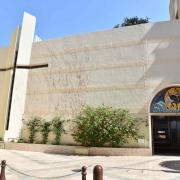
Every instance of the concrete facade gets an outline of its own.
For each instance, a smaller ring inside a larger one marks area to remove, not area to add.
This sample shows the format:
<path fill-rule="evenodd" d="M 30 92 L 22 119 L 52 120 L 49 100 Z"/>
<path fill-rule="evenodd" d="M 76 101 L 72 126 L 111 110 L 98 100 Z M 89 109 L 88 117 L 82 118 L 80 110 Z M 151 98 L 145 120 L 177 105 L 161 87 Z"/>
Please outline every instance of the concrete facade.
<path fill-rule="evenodd" d="M 153 23 L 98 32 L 77 36 L 45 41 L 34 43 L 32 48 L 31 63 L 48 63 L 48 68 L 30 70 L 29 75 L 25 110 L 23 118 L 27 119 L 32 116 L 39 116 L 50 119 L 59 114 L 69 118 L 73 117 L 81 108 L 85 104 L 96 106 L 104 104 L 110 106 L 124 108 L 130 110 L 139 120 L 140 131 L 145 136 L 145 140 L 143 144 L 139 144 L 135 142 L 131 142 L 127 147 L 147 147 L 151 146 L 150 118 L 149 107 L 151 100 L 159 90 L 172 85 L 180 83 L 179 60 L 180 56 L 178 52 L 180 32 L 180 20 L 177 21 Z M 63 144 L 74 144 L 73 138 L 69 135 L 64 135 L 62 140 Z M 68 126 L 69 134 L 71 133 Z"/>
<path fill-rule="evenodd" d="M 27 121 L 30 117 L 38 116 L 50 120 L 55 116 L 60 115 L 68 119 L 74 118 L 84 105 L 98 106 L 103 104 L 109 106 L 127 109 L 138 118 L 138 124 L 141 134 L 144 135 L 144 140 L 137 142 L 130 142 L 124 147 L 133 147 L 152 148 L 152 142 L 150 105 L 153 97 L 161 90 L 167 87 L 174 86 L 180 86 L 180 73 L 179 69 L 180 61 L 180 56 L 179 52 L 180 44 L 180 20 L 145 24 L 108 30 L 51 40 L 32 43 L 35 24 L 35 19 L 31 18 L 30 29 L 19 37 L 24 40 L 28 36 L 27 45 L 22 46 L 18 44 L 18 53 L 22 54 L 22 58 L 17 59 L 18 65 L 40 65 L 47 64 L 49 67 L 22 70 L 18 69 L 16 75 L 11 105 L 12 106 L 9 125 L 9 132 L 4 139 L 9 140 L 20 136 L 26 139 L 28 134 L 26 130 L 21 130 L 22 120 Z M 0 103 L 2 113 L 0 119 L 1 124 L 0 129 L 0 136 L 4 138 L 4 133 L 7 121 L 6 119 L 11 75 L 12 70 L 0 72 L 2 75 L 0 78 L 0 86 L 6 86 L 0 93 L 0 99 L 4 98 Z M 0 65 L 4 67 L 6 62 L 12 66 L 15 47 L 4 49 L 0 49 Z M 65 128 L 68 133 L 62 136 L 62 144 L 72 145 L 76 144 L 71 135 L 72 123 L 67 123 Z M 4 79 L 7 73 L 7 80 Z M 54 137 L 50 134 L 50 139 Z M 31 58 L 28 57 L 31 52 Z M 7 58 L 7 61 L 2 60 Z"/>

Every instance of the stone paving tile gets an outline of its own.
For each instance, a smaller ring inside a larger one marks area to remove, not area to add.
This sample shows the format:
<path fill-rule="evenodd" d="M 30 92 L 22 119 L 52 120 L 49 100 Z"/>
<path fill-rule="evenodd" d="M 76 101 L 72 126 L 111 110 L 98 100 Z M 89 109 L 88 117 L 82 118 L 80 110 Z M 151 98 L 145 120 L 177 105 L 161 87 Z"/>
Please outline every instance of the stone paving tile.
<path fill-rule="evenodd" d="M 101 164 L 104 169 L 104 180 L 167 180 L 176 180 L 180 179 L 180 156 L 159 156 L 139 157 L 141 156 L 133 157 L 124 156 L 112 157 L 105 156 L 100 157 L 76 156 L 55 155 L 36 152 L 13 151 L 7 150 L 0 150 L 0 160 L 5 159 L 7 160 L 7 164 L 6 173 L 7 180 L 39 180 L 44 179 L 55 180 L 59 179 L 68 180 L 77 180 L 81 179 L 80 168 L 84 165 L 88 166 L 88 173 L 87 180 L 92 180 L 93 178 L 92 171 L 93 173 L 93 167 L 97 164 Z M 167 166 L 162 167 L 162 163 Z"/>

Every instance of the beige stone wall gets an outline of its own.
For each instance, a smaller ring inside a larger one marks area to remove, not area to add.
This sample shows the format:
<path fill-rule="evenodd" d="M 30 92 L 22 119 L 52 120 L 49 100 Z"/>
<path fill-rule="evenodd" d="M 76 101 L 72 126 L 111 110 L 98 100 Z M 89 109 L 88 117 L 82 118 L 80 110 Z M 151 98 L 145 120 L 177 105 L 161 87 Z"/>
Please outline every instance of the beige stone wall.
<path fill-rule="evenodd" d="M 0 114 L 4 113 L 3 112 L 2 109 L 4 105 L 4 97 L 3 99 L 4 89 L 3 91 L 4 87 L 4 84 L 5 72 L 0 71 L 0 90 L 1 88 L 0 93 Z M 0 68 L 4 68 L 6 64 L 8 49 L 9 48 L 0 48 Z M 1 139 L 3 137 L 4 129 L 4 121 L 3 117 L 0 117 L 0 135 Z"/>
<path fill-rule="evenodd" d="M 151 23 L 148 24 L 121 28 L 75 36 L 35 43 L 33 45 L 31 60 L 31 64 L 48 63 L 49 68 L 36 69 L 30 70 L 29 77 L 25 111 L 24 116 L 25 120 L 33 116 L 39 116 L 50 119 L 56 115 L 62 115 L 69 118 L 74 116 L 84 104 L 95 106 L 102 105 L 102 104 L 115 107 L 128 109 L 132 113 L 139 118 L 139 126 L 143 135 L 145 136 L 145 144 L 130 143 L 129 145 L 134 147 L 149 146 L 148 141 L 149 137 L 148 116 L 148 111 L 150 100 L 158 90 L 168 85 L 180 83 L 180 73 L 179 69 L 180 61 L 180 56 L 179 52 L 180 44 L 180 21 Z M 72 144 L 73 140 L 66 134 L 62 141 L 66 144 Z"/>
<path fill-rule="evenodd" d="M 9 98 L 10 85 L 11 83 L 12 73 L 13 69 L 12 69 L 14 62 L 16 48 L 17 44 L 16 44 L 18 36 L 18 33 L 19 29 L 17 29 L 13 34 L 11 40 L 10 46 L 7 48 L 1 48 L 0 51 L 0 70 L 1 68 L 6 69 L 6 68 L 8 69 L 4 71 L 0 71 L 0 110 L 0 138 L 2 138 L 4 137 L 6 122 L 7 118 L 7 114 Z"/>

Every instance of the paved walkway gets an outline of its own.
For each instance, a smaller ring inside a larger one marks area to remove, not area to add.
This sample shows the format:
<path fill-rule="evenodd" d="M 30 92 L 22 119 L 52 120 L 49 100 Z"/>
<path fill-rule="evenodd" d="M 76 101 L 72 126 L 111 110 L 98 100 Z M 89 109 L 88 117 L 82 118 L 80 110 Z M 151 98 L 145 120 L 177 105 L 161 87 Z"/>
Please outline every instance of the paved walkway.
<path fill-rule="evenodd" d="M 161 156 L 139 157 L 129 157 L 125 156 L 113 157 L 101 157 L 73 156 L 57 155 L 47 154 L 35 152 L 13 151 L 5 150 L 0 150 L 0 160 L 4 159 L 7 161 L 6 176 L 7 180 L 37 180 L 46 179 L 55 180 L 59 179 L 68 180 L 81 180 L 81 175 L 79 169 L 84 165 L 88 166 L 88 173 L 87 180 L 92 180 L 92 174 L 93 166 L 99 164 L 103 165 L 104 171 L 104 179 L 107 180 L 167 180 L 180 180 L 180 157 L 176 156 Z"/>

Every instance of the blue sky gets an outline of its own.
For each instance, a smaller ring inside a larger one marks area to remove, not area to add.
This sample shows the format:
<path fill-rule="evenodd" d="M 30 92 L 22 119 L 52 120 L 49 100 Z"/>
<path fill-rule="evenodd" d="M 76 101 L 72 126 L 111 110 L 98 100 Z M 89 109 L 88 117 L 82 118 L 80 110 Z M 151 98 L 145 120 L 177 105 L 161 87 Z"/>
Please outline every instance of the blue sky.
<path fill-rule="evenodd" d="M 2 0 L 0 8 L 0 46 L 7 46 L 10 40 L 11 34 L 17 26 L 21 24 L 23 12 L 25 11 L 34 15 L 37 19 L 36 33 L 43 39 L 49 39 L 88 32 L 101 31 L 99 30 L 110 29 L 116 24 L 121 23 L 126 16 L 129 17 L 135 16 L 142 17 L 149 17 L 151 22 L 162 21 L 169 20 L 169 0 Z"/>

